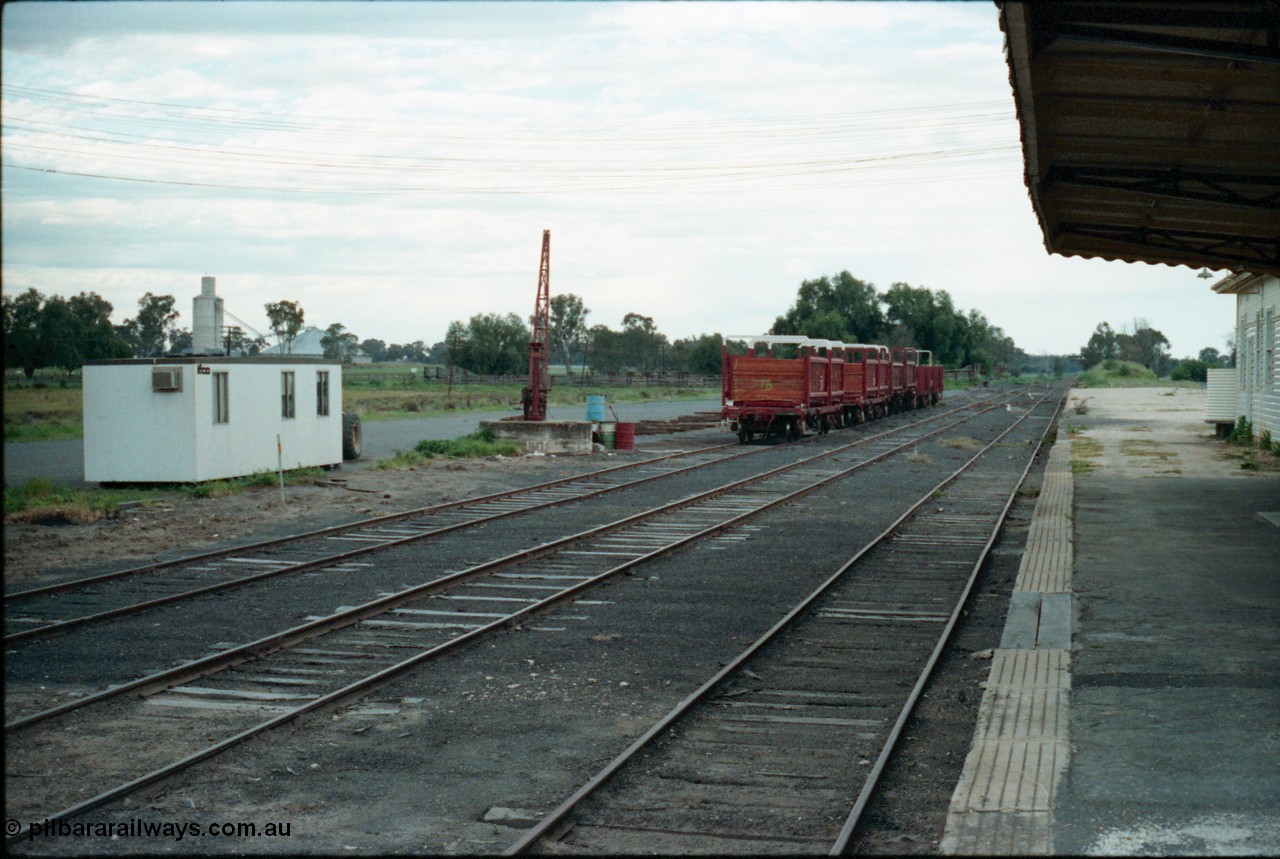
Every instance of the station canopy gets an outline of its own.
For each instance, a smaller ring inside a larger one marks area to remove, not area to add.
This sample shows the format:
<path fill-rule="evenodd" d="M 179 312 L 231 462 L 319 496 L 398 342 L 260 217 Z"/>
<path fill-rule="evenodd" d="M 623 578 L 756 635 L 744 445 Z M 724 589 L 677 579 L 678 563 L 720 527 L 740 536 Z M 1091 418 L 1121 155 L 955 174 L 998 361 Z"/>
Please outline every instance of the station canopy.
<path fill-rule="evenodd" d="M 1049 252 L 1069 256 L 1094 257 L 1280 275 L 1280 2 L 1169 2 L 1001 2 L 1000 16 L 1021 133 L 1027 187 Z"/>

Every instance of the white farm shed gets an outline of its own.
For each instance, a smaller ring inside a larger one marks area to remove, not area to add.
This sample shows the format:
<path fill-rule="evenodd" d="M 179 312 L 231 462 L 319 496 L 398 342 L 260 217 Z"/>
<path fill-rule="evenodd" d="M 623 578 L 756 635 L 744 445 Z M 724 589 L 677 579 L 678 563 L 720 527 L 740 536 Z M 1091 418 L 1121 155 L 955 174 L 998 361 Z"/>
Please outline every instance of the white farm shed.
<path fill-rule="evenodd" d="M 285 468 L 340 465 L 343 460 L 342 370 L 339 362 L 293 356 L 280 358 L 213 356 L 145 359 L 88 361 L 83 369 L 84 449 L 85 480 L 92 482 L 192 482 L 241 476 L 277 468 L 277 435 Z"/>
<path fill-rule="evenodd" d="M 1269 274 L 1236 273 L 1225 278 L 1212 287 L 1216 293 L 1236 296 L 1236 360 L 1233 415 L 1245 417 L 1250 423 L 1255 437 L 1268 430 L 1274 438 L 1280 438 L 1280 351 L 1276 347 L 1280 337 L 1280 278 Z"/>

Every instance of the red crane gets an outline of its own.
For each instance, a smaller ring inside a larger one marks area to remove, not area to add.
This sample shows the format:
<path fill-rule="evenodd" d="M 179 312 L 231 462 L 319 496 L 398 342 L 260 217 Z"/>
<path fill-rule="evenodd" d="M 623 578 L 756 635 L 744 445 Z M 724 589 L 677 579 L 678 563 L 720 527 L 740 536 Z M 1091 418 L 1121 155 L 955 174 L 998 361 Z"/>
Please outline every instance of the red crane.
<path fill-rule="evenodd" d="M 550 230 L 544 230 L 543 235 L 538 287 L 533 320 L 533 336 L 529 344 L 529 362 L 528 383 L 522 393 L 523 415 L 527 421 L 545 421 L 549 383 L 549 277 L 550 255 Z"/>

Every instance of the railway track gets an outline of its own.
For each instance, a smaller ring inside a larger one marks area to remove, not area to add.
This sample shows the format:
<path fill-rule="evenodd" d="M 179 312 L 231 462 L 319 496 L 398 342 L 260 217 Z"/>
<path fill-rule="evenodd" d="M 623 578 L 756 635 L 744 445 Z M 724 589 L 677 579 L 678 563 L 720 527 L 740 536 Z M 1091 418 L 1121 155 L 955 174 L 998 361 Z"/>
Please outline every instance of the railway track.
<path fill-rule="evenodd" d="M 513 516 L 616 491 L 744 455 L 730 443 L 663 455 L 638 463 L 630 463 L 520 489 L 421 508 L 299 534 L 4 594 L 6 631 L 4 643 L 8 645 L 63 632 L 71 628 L 275 577 L 343 563 L 381 549 L 408 544 Z M 672 465 L 676 459 L 691 460 L 687 465 Z"/>
<path fill-rule="evenodd" d="M 743 448 L 731 443 L 672 453 L 520 489 L 406 511 L 348 524 L 4 594 L 5 646 L 56 635 L 78 627 L 245 586 L 282 576 L 328 568 L 339 575 L 358 571 L 360 559 L 377 552 L 472 529 L 507 518 L 588 499 L 707 468 L 744 457 L 769 453 L 774 447 Z M 971 405 L 927 415 L 922 421 L 935 420 L 975 406 Z"/>
<path fill-rule="evenodd" d="M 792 853 L 844 853 L 906 723 L 963 610 L 971 588 L 1034 457 L 1017 469 L 987 456 L 1005 438 L 1020 431 L 1043 438 L 1062 404 L 1047 398 L 920 499 L 891 526 L 855 554 L 778 623 L 681 702 L 507 850 L 507 856 L 525 853 Z"/>
<path fill-rule="evenodd" d="M 378 684 L 496 630 L 531 624 L 537 614 L 559 605 L 589 606 L 586 590 L 633 567 L 684 546 L 706 540 L 874 462 L 911 450 L 927 435 L 936 435 L 973 419 L 972 412 L 948 421 L 934 415 L 916 425 L 872 436 L 570 537 L 456 572 L 440 580 L 318 618 L 292 630 L 12 722 L 6 728 L 11 770 L 39 772 L 49 754 L 70 762 L 118 741 L 112 735 L 140 730 L 148 742 L 108 767 L 98 767 L 101 780 L 116 783 L 104 789 L 46 779 L 41 786 L 26 780 L 26 805 L 10 815 L 42 820 L 72 816 L 153 783 L 305 713 L 361 695 Z M 209 745 L 191 748 L 193 739 L 210 738 L 223 737 Z M 129 736 L 118 737 L 121 751 L 131 747 Z M 185 746 L 187 753 L 174 761 L 173 749 Z M 75 729 L 56 730 L 70 717 Z M 558 615 L 556 622 L 572 622 L 573 615 Z M 30 731 L 53 720 L 51 730 Z"/>

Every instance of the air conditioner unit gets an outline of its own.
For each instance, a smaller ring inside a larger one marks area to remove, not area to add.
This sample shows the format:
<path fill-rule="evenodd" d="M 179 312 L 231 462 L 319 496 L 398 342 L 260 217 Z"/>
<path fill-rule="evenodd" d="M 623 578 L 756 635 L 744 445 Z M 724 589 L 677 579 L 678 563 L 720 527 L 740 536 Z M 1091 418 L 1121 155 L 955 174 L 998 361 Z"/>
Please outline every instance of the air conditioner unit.
<path fill-rule="evenodd" d="M 181 367 L 155 367 L 152 371 L 152 392 L 179 392 L 183 390 L 183 375 Z"/>

